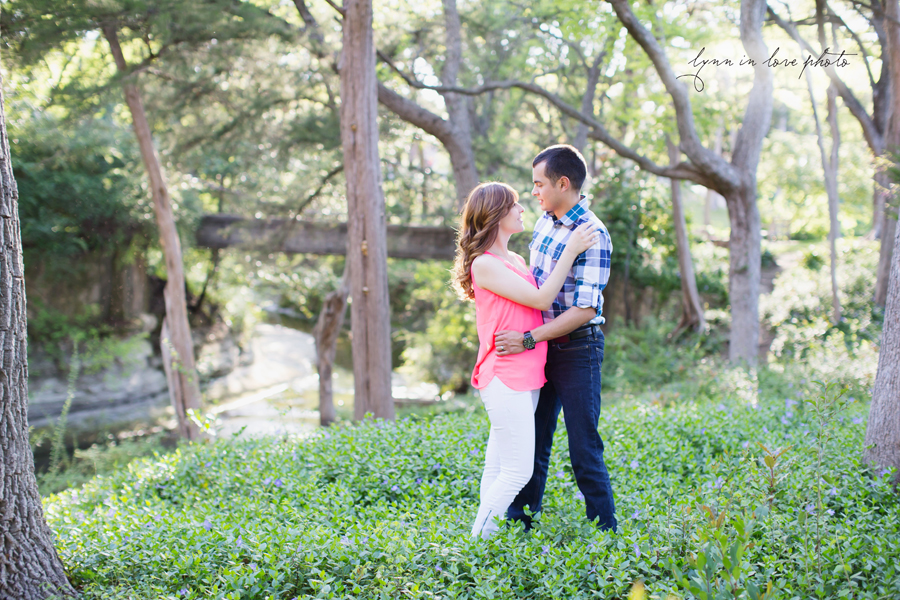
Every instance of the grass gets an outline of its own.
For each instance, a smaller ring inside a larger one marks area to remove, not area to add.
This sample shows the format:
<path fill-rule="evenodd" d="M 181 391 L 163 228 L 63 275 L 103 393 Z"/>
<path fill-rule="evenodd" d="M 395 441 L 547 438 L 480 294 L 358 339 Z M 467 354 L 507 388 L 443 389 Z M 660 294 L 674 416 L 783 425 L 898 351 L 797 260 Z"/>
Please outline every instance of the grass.
<path fill-rule="evenodd" d="M 510 526 L 486 543 L 468 539 L 488 428 L 484 412 L 474 406 L 452 414 L 405 418 L 395 423 L 371 422 L 320 431 L 308 438 L 228 439 L 182 447 L 172 454 L 134 461 L 128 468 L 45 500 L 46 513 L 68 572 L 86 598 L 625 598 L 639 580 L 649 596 L 759 598 L 771 583 L 770 598 L 894 598 L 900 594 L 900 503 L 885 474 L 860 464 L 866 405 L 858 400 L 843 409 L 833 401 L 866 391 L 847 379 L 823 391 L 802 370 L 771 368 L 756 373 L 729 369 L 709 359 L 682 378 L 650 391 L 637 392 L 604 409 L 600 426 L 617 501 L 618 535 L 601 532 L 586 521 L 568 459 L 563 426 L 554 445 L 544 513 L 532 533 Z M 817 419 L 822 406 L 839 406 L 831 420 Z"/>

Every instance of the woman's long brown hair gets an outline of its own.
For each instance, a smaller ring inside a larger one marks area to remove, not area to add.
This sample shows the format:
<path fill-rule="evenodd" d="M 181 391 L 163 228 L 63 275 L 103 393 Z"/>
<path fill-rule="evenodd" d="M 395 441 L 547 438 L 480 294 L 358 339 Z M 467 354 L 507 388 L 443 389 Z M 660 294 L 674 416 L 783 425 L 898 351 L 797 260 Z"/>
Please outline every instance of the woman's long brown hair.
<path fill-rule="evenodd" d="M 496 182 L 480 184 L 469 193 L 460 220 L 455 261 L 453 271 L 453 283 L 459 296 L 465 300 L 475 299 L 470 270 L 473 261 L 493 245 L 499 232 L 499 223 L 509 212 L 518 199 L 518 193 L 507 184 Z"/>

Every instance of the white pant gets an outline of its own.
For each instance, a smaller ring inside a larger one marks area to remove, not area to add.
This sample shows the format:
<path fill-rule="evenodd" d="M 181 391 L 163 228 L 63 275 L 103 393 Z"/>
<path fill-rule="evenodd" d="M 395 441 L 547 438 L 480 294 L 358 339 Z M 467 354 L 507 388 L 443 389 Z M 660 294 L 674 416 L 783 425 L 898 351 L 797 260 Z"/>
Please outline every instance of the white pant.
<path fill-rule="evenodd" d="M 533 471 L 535 438 L 534 429 L 534 412 L 537 406 L 540 390 L 520 391 L 512 390 L 496 377 L 488 385 L 479 391 L 491 423 L 485 458 L 485 464 L 480 487 L 480 504 L 471 535 L 487 538 L 499 528 L 494 517 L 503 518 L 511 502 L 530 479 Z"/>

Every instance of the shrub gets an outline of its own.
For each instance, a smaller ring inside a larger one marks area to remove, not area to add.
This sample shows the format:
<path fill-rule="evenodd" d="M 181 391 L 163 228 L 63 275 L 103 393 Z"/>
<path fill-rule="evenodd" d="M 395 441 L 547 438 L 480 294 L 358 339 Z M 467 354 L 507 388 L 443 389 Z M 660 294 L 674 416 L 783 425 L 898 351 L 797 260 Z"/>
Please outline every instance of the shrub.
<path fill-rule="evenodd" d="M 531 533 L 508 526 L 487 542 L 469 540 L 488 427 L 482 411 L 387 423 L 378 421 L 320 431 L 307 438 L 226 439 L 183 447 L 171 454 L 130 464 L 128 469 L 46 500 L 46 517 L 58 535 L 58 548 L 70 576 L 85 598 L 552 598 L 625 597 L 639 579 L 651 597 L 700 597 L 698 582 L 709 585 L 716 596 L 752 598 L 771 583 L 771 597 L 882 598 L 900 595 L 900 503 L 885 474 L 861 464 L 865 407 L 857 402 L 841 413 L 840 391 L 807 384 L 787 372 L 726 370 L 708 362 L 689 377 L 690 386 L 667 388 L 603 410 L 600 427 L 617 502 L 619 534 L 603 533 L 585 521 L 561 426 L 552 454 L 544 513 Z"/>
<path fill-rule="evenodd" d="M 803 265 L 808 269 L 814 271 L 818 271 L 826 264 L 826 260 L 819 252 L 817 248 L 813 248 L 803 255 Z"/>

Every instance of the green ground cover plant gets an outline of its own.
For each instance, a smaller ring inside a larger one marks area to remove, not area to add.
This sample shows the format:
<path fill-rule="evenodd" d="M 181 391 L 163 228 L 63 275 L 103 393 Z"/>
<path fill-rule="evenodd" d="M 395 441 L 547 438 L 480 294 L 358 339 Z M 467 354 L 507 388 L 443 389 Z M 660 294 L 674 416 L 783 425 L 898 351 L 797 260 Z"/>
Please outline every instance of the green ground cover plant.
<path fill-rule="evenodd" d="M 86 598 L 625 598 L 640 581 L 650 598 L 897 598 L 900 592 L 900 501 L 885 474 L 860 464 L 866 410 L 865 389 L 841 378 L 826 386 L 814 383 L 800 367 L 772 366 L 752 373 L 705 361 L 679 382 L 619 400 L 604 408 L 600 425 L 617 500 L 618 535 L 599 531 L 583 518 L 583 502 L 572 475 L 562 423 L 553 452 L 544 513 L 532 532 L 509 526 L 487 542 L 468 539 L 488 429 L 484 412 L 474 408 L 458 413 L 332 428 L 304 438 L 225 439 L 182 447 L 174 453 L 135 461 L 125 469 L 45 500 L 47 518 L 58 537 L 58 548 L 70 576 Z"/>

